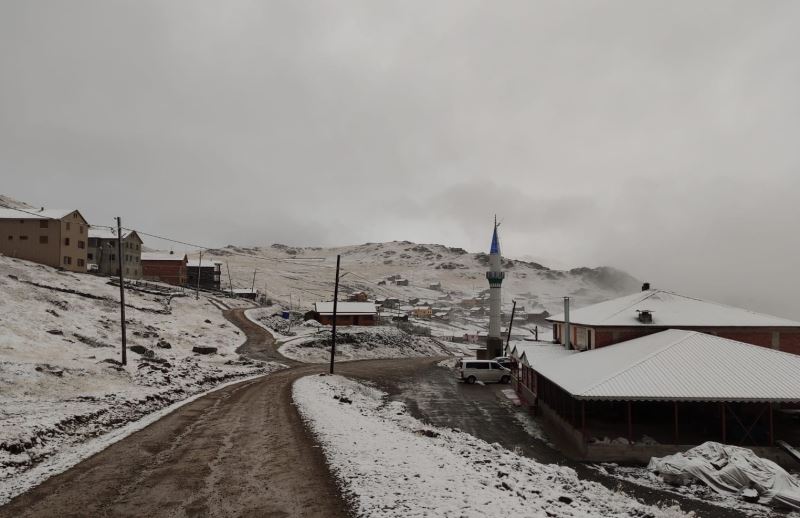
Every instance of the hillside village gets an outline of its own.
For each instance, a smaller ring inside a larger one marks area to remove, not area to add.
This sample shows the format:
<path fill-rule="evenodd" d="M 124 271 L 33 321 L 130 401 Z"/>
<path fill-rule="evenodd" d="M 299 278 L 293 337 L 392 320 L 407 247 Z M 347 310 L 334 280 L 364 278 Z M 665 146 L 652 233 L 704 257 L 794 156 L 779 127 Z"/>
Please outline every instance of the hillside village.
<path fill-rule="evenodd" d="M 124 437 L 171 409 L 220 386 L 301 365 L 326 364 L 331 356 L 332 324 L 338 324 L 336 361 L 429 358 L 450 358 L 439 365 L 461 369 L 463 381 L 474 384 L 476 377 L 463 374 L 474 358 L 503 363 L 511 388 L 497 393 L 504 404 L 527 409 L 536 416 L 535 437 L 543 437 L 569 459 L 602 464 L 600 477 L 640 485 L 653 477 L 648 471 L 614 471 L 606 462 L 646 463 L 709 442 L 749 444 L 752 466 L 769 458 L 786 467 L 800 460 L 800 455 L 777 439 L 800 443 L 792 413 L 780 412 L 781 405 L 800 401 L 800 323 L 684 296 L 648 285 L 610 267 L 552 270 L 540 264 L 501 257 L 497 228 L 488 255 L 445 246 L 398 241 L 331 248 L 280 245 L 189 250 L 150 244 L 159 229 L 118 229 L 91 225 L 78 210 L 43 209 L 3 197 L 0 212 L 0 316 L 0 403 L 0 504 L 77 463 L 99 447 L 99 437 Z M 353 382 L 331 380 L 313 388 L 360 402 L 362 414 L 381 421 L 387 419 L 372 406 L 386 395 L 363 396 Z M 275 340 L 276 351 L 258 359 L 247 352 L 245 335 L 230 314 L 235 311 Z M 791 483 L 777 494 L 759 491 L 752 512 L 766 512 L 761 504 L 800 505 L 800 484 L 775 465 L 770 476 L 786 476 Z M 298 387 L 301 409 L 322 438 L 330 427 Z M 120 359 L 120 277 L 125 290 L 126 354 Z M 341 446 L 335 440 L 325 445 L 333 459 Z M 336 310 L 332 301 L 336 272 L 340 277 Z M 728 506 L 741 500 L 718 497 L 713 505 Z M 682 392 L 663 379 L 683 379 Z M 650 487 L 670 493 L 669 487 L 649 481 Z M 663 516 L 679 515 L 677 510 L 661 509 Z M 682 361 L 692 356 L 692 370 Z M 349 485 L 351 491 L 373 491 Z"/>

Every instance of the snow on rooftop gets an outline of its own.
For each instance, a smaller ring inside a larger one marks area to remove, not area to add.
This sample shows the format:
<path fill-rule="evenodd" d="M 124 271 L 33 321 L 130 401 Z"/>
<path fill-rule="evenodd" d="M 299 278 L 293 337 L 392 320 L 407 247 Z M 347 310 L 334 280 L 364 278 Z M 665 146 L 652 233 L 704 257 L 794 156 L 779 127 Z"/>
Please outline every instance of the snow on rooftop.
<path fill-rule="evenodd" d="M 143 252 L 141 255 L 141 261 L 184 261 L 185 257 L 185 254 L 174 254 L 163 252 Z"/>
<path fill-rule="evenodd" d="M 202 262 L 198 260 L 194 259 L 189 259 L 186 266 L 191 267 L 215 267 L 224 263 L 217 260 L 203 259 Z"/>
<path fill-rule="evenodd" d="M 792 402 L 800 401 L 800 356 L 693 331 L 672 329 L 602 348 L 579 353 L 542 362 L 534 367 L 538 372 L 579 399 L 632 400 L 652 400 Z"/>
<path fill-rule="evenodd" d="M 363 315 L 376 314 L 377 311 L 375 303 L 371 302 L 337 302 L 337 315 Z M 316 312 L 322 315 L 333 315 L 333 302 L 318 302 L 314 304 Z"/>
<path fill-rule="evenodd" d="M 648 290 L 570 311 L 570 320 L 572 324 L 595 326 L 632 326 L 677 327 L 685 326 L 696 327 L 710 326 L 721 327 L 800 327 L 800 322 L 793 321 L 713 302 L 693 298 L 663 290 Z M 643 323 L 638 320 L 638 311 L 652 311 L 652 323 Z M 564 313 L 547 318 L 553 322 L 564 322 Z"/>
<path fill-rule="evenodd" d="M 73 209 L 36 209 L 30 210 L 26 209 L 26 213 L 21 211 L 9 208 L 4 208 L 0 207 L 0 219 L 60 219 L 76 211 Z"/>
<path fill-rule="evenodd" d="M 100 227 L 90 227 L 88 234 L 88 238 L 109 239 L 117 239 L 117 235 L 116 231 L 110 228 Z M 130 236 L 133 231 L 123 231 L 123 240 Z"/>
<path fill-rule="evenodd" d="M 511 355 L 522 363 L 535 367 L 542 362 L 574 354 L 577 351 L 571 350 L 566 350 L 563 346 L 551 343 L 539 342 L 528 343 L 524 342 L 517 342 L 512 349 Z"/>

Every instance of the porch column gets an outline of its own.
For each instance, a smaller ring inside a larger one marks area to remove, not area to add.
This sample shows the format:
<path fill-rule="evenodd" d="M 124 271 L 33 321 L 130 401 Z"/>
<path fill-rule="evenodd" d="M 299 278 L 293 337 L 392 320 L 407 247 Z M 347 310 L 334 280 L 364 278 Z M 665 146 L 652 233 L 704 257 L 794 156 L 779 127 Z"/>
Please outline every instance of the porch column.
<path fill-rule="evenodd" d="M 588 443 L 586 424 L 585 405 L 585 401 L 581 400 L 581 431 L 584 443 Z"/>
<path fill-rule="evenodd" d="M 679 444 L 679 418 L 678 403 L 676 400 L 674 403 L 674 444 L 677 445 Z"/>
<path fill-rule="evenodd" d="M 721 422 L 722 436 L 722 440 L 723 444 L 727 444 L 726 427 L 726 415 L 725 402 L 721 402 Z"/>
<path fill-rule="evenodd" d="M 774 435 L 773 412 L 773 405 L 771 402 L 766 404 L 770 405 L 769 406 L 769 445 L 774 447 Z"/>
<path fill-rule="evenodd" d="M 628 433 L 628 437 L 629 443 L 632 443 L 633 430 L 632 425 L 632 408 L 631 401 L 627 401 L 627 419 Z"/>

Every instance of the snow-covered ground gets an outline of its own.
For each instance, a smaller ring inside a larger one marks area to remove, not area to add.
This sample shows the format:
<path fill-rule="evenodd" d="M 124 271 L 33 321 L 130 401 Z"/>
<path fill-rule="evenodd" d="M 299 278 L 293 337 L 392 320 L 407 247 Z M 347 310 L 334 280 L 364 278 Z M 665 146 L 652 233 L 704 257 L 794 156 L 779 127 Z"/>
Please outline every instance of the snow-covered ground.
<path fill-rule="evenodd" d="M 301 378 L 293 387 L 294 401 L 307 424 L 320 442 L 335 475 L 359 517 L 430 517 L 449 516 L 472 517 L 499 516 L 617 517 L 630 516 L 677 517 L 685 515 L 675 507 L 657 508 L 645 505 L 623 494 L 612 491 L 596 483 L 580 480 L 570 468 L 539 463 L 459 431 L 428 426 L 407 413 L 402 403 L 388 401 L 385 394 L 375 389 L 339 376 L 318 375 Z"/>
<path fill-rule="evenodd" d="M 57 457 L 74 446 L 119 428 L 146 415 L 226 382 L 272 371 L 280 366 L 242 359 L 234 350 L 244 342 L 244 335 L 222 317 L 220 309 L 203 295 L 197 300 L 192 296 L 170 296 L 126 290 L 126 316 L 128 331 L 128 365 L 120 366 L 119 288 L 108 284 L 108 278 L 65 272 L 28 262 L 0 256 L 0 436 L 0 495 L 22 474 L 48 458 Z M 205 355 L 192 352 L 196 346 L 217 348 L 217 353 Z"/>
<path fill-rule="evenodd" d="M 466 356 L 475 354 L 466 345 L 440 341 L 428 337 L 411 335 L 393 326 L 338 326 L 337 331 L 337 343 L 336 356 L 338 360 L 352 360 L 433 356 Z M 273 315 L 274 310 L 267 308 L 254 308 L 245 312 L 247 317 L 273 334 L 280 345 L 279 352 L 288 358 L 307 363 L 327 363 L 330 359 L 331 327 L 322 325 L 315 321 L 299 322 L 289 330 L 286 320 Z"/>

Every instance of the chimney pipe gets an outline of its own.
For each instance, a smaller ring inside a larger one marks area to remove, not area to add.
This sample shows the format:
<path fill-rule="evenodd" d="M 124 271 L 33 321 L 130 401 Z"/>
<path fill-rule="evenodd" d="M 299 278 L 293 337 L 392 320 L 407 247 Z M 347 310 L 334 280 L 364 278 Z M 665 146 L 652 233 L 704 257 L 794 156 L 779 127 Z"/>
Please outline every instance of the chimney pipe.
<path fill-rule="evenodd" d="M 569 313 L 570 305 L 570 297 L 564 297 L 564 316 L 565 314 L 562 342 L 566 350 L 571 350 L 571 340 L 570 317 Z"/>
<path fill-rule="evenodd" d="M 649 282 L 644 282 L 642 286 L 642 291 L 649 291 L 651 288 L 651 286 Z"/>

